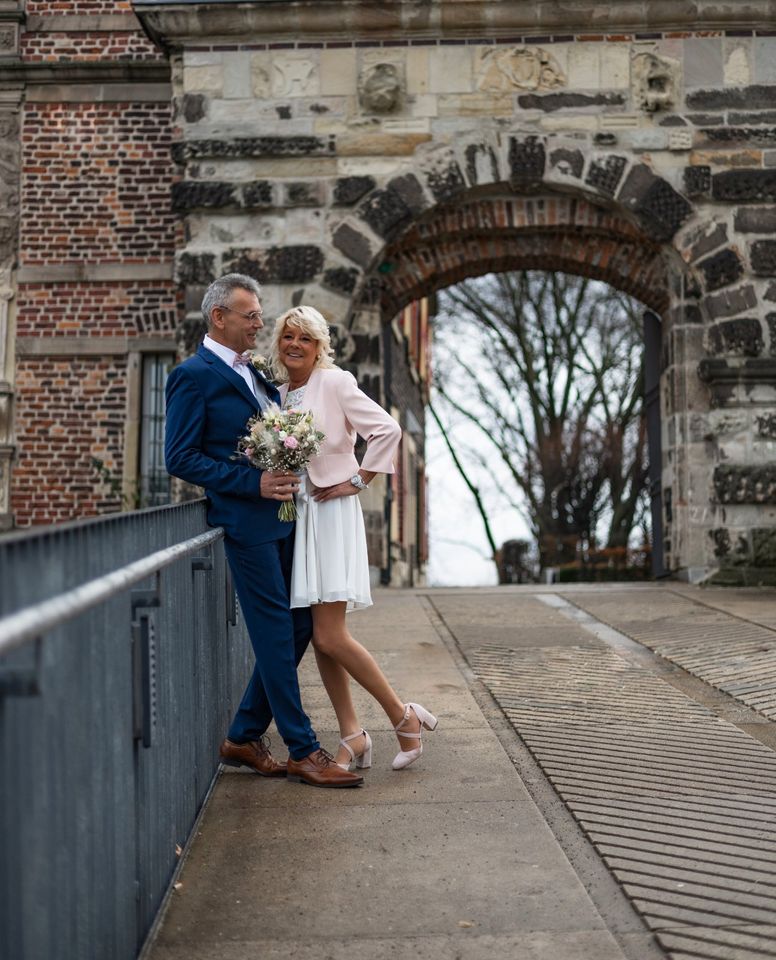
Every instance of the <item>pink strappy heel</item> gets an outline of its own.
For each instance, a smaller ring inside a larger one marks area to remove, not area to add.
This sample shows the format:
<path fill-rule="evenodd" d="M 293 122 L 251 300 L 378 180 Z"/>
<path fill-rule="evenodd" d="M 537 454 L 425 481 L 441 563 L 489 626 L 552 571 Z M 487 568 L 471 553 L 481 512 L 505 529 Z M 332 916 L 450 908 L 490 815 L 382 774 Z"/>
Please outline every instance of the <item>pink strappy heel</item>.
<path fill-rule="evenodd" d="M 421 754 L 423 749 L 422 738 L 422 730 L 425 726 L 426 730 L 433 731 L 439 722 L 436 717 L 419 704 L 412 702 L 405 704 L 403 719 L 394 728 L 395 732 L 403 737 L 418 740 L 418 747 L 409 751 L 399 750 L 391 765 L 394 770 L 404 769 L 415 761 Z M 414 712 L 421 725 L 421 729 L 417 732 L 404 732 L 402 728 L 410 718 L 410 709 Z"/>

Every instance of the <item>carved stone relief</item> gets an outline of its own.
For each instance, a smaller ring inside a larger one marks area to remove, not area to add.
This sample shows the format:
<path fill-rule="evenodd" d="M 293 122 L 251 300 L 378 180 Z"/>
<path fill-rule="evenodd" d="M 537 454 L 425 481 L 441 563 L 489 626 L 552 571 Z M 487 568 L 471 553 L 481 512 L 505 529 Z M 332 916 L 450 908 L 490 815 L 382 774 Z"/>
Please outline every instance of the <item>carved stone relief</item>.
<path fill-rule="evenodd" d="M 558 62 L 552 54 L 542 48 L 515 47 L 506 49 L 493 48 L 483 51 L 480 55 L 477 71 L 477 86 L 480 91 L 488 93 L 507 93 L 516 89 L 525 90 L 549 90 L 565 86 L 567 79 Z"/>
<path fill-rule="evenodd" d="M 288 53 L 273 60 L 272 92 L 274 97 L 301 96 L 317 96 L 319 92 L 319 77 L 316 62 L 308 55 L 299 56 L 292 53 Z"/>
<path fill-rule="evenodd" d="M 680 66 L 678 61 L 647 52 L 643 52 L 634 56 L 631 63 L 631 83 L 634 106 L 646 112 L 655 112 L 671 108 L 676 103 Z"/>
<path fill-rule="evenodd" d="M 388 62 L 364 63 L 359 80 L 359 101 L 362 108 L 366 111 L 383 114 L 394 112 L 401 107 L 405 84 L 399 64 Z"/>
<path fill-rule="evenodd" d="M 19 29 L 17 24 L 13 23 L 0 24 L 0 56 L 5 57 L 18 55 L 19 39 Z"/>

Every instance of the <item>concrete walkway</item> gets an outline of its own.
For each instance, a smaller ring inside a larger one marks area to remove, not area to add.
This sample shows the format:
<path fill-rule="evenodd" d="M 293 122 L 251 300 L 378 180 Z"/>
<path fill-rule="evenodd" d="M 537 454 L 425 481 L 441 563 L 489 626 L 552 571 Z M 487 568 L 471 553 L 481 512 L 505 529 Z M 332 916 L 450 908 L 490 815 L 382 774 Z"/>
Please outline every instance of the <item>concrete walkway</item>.
<path fill-rule="evenodd" d="M 437 731 L 426 735 L 424 757 L 405 772 L 392 772 L 389 764 L 397 748 L 386 719 L 369 699 L 359 695 L 363 721 L 375 740 L 375 764 L 363 789 L 330 792 L 235 771 L 220 776 L 150 957 L 154 960 L 254 960 L 258 958 L 385 958 L 563 960 L 614 960 L 653 957 L 652 938 L 637 916 L 615 903 L 616 920 L 605 920 L 525 786 L 509 753 L 522 748 L 496 735 L 470 689 L 471 679 L 437 632 L 429 605 L 419 593 L 380 591 L 373 609 L 352 615 L 351 629 L 373 652 L 400 693 L 426 705 L 441 717 Z M 302 666 L 303 697 L 325 745 L 335 748 L 331 710 L 310 656 Z M 618 895 L 599 877 L 609 908 Z"/>

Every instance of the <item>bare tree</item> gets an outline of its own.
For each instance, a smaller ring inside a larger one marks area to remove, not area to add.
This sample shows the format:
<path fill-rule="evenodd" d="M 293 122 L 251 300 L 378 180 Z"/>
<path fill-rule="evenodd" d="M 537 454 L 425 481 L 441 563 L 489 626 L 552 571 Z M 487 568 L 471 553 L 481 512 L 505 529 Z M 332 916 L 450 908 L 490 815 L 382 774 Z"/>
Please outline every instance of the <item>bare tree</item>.
<path fill-rule="evenodd" d="M 568 562 L 598 546 L 603 527 L 606 546 L 623 546 L 640 520 L 647 474 L 640 309 L 634 300 L 600 282 L 559 273 L 519 272 L 485 276 L 453 286 L 441 294 L 434 356 L 435 384 L 440 410 L 474 424 L 487 442 L 477 456 L 485 469 L 495 456 L 505 465 L 514 487 L 503 494 L 526 513 L 538 546 L 541 566 Z"/>

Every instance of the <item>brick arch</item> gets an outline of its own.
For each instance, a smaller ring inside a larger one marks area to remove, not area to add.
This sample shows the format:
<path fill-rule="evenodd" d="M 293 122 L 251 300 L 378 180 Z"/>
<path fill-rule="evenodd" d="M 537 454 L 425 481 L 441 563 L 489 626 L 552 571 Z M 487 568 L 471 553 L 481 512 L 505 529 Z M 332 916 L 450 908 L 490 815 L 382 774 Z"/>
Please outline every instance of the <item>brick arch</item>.
<path fill-rule="evenodd" d="M 668 282 L 685 271 L 692 276 L 687 288 L 701 291 L 707 284 L 683 246 L 687 224 L 700 225 L 695 205 L 635 155 L 601 149 L 589 139 L 552 135 L 500 134 L 492 129 L 451 145 L 432 144 L 418 149 L 397 175 L 375 183 L 351 203 L 350 211 L 330 217 L 330 246 L 319 283 L 349 301 L 351 318 L 363 308 L 374 309 L 378 298 L 382 314 L 396 310 L 418 296 L 467 276 L 496 270 L 525 268 L 562 269 L 604 280 L 634 295 L 664 316 L 670 307 L 682 307 L 677 283 L 669 298 Z"/>
<path fill-rule="evenodd" d="M 377 271 L 381 311 L 386 316 L 392 316 L 406 304 L 466 278 L 492 272 L 523 269 L 563 271 L 605 281 L 642 301 L 657 313 L 663 313 L 669 305 L 668 270 L 660 245 L 646 237 L 638 227 L 609 210 L 575 197 L 549 194 L 540 196 L 520 196 L 483 198 L 433 209 L 384 249 Z"/>

